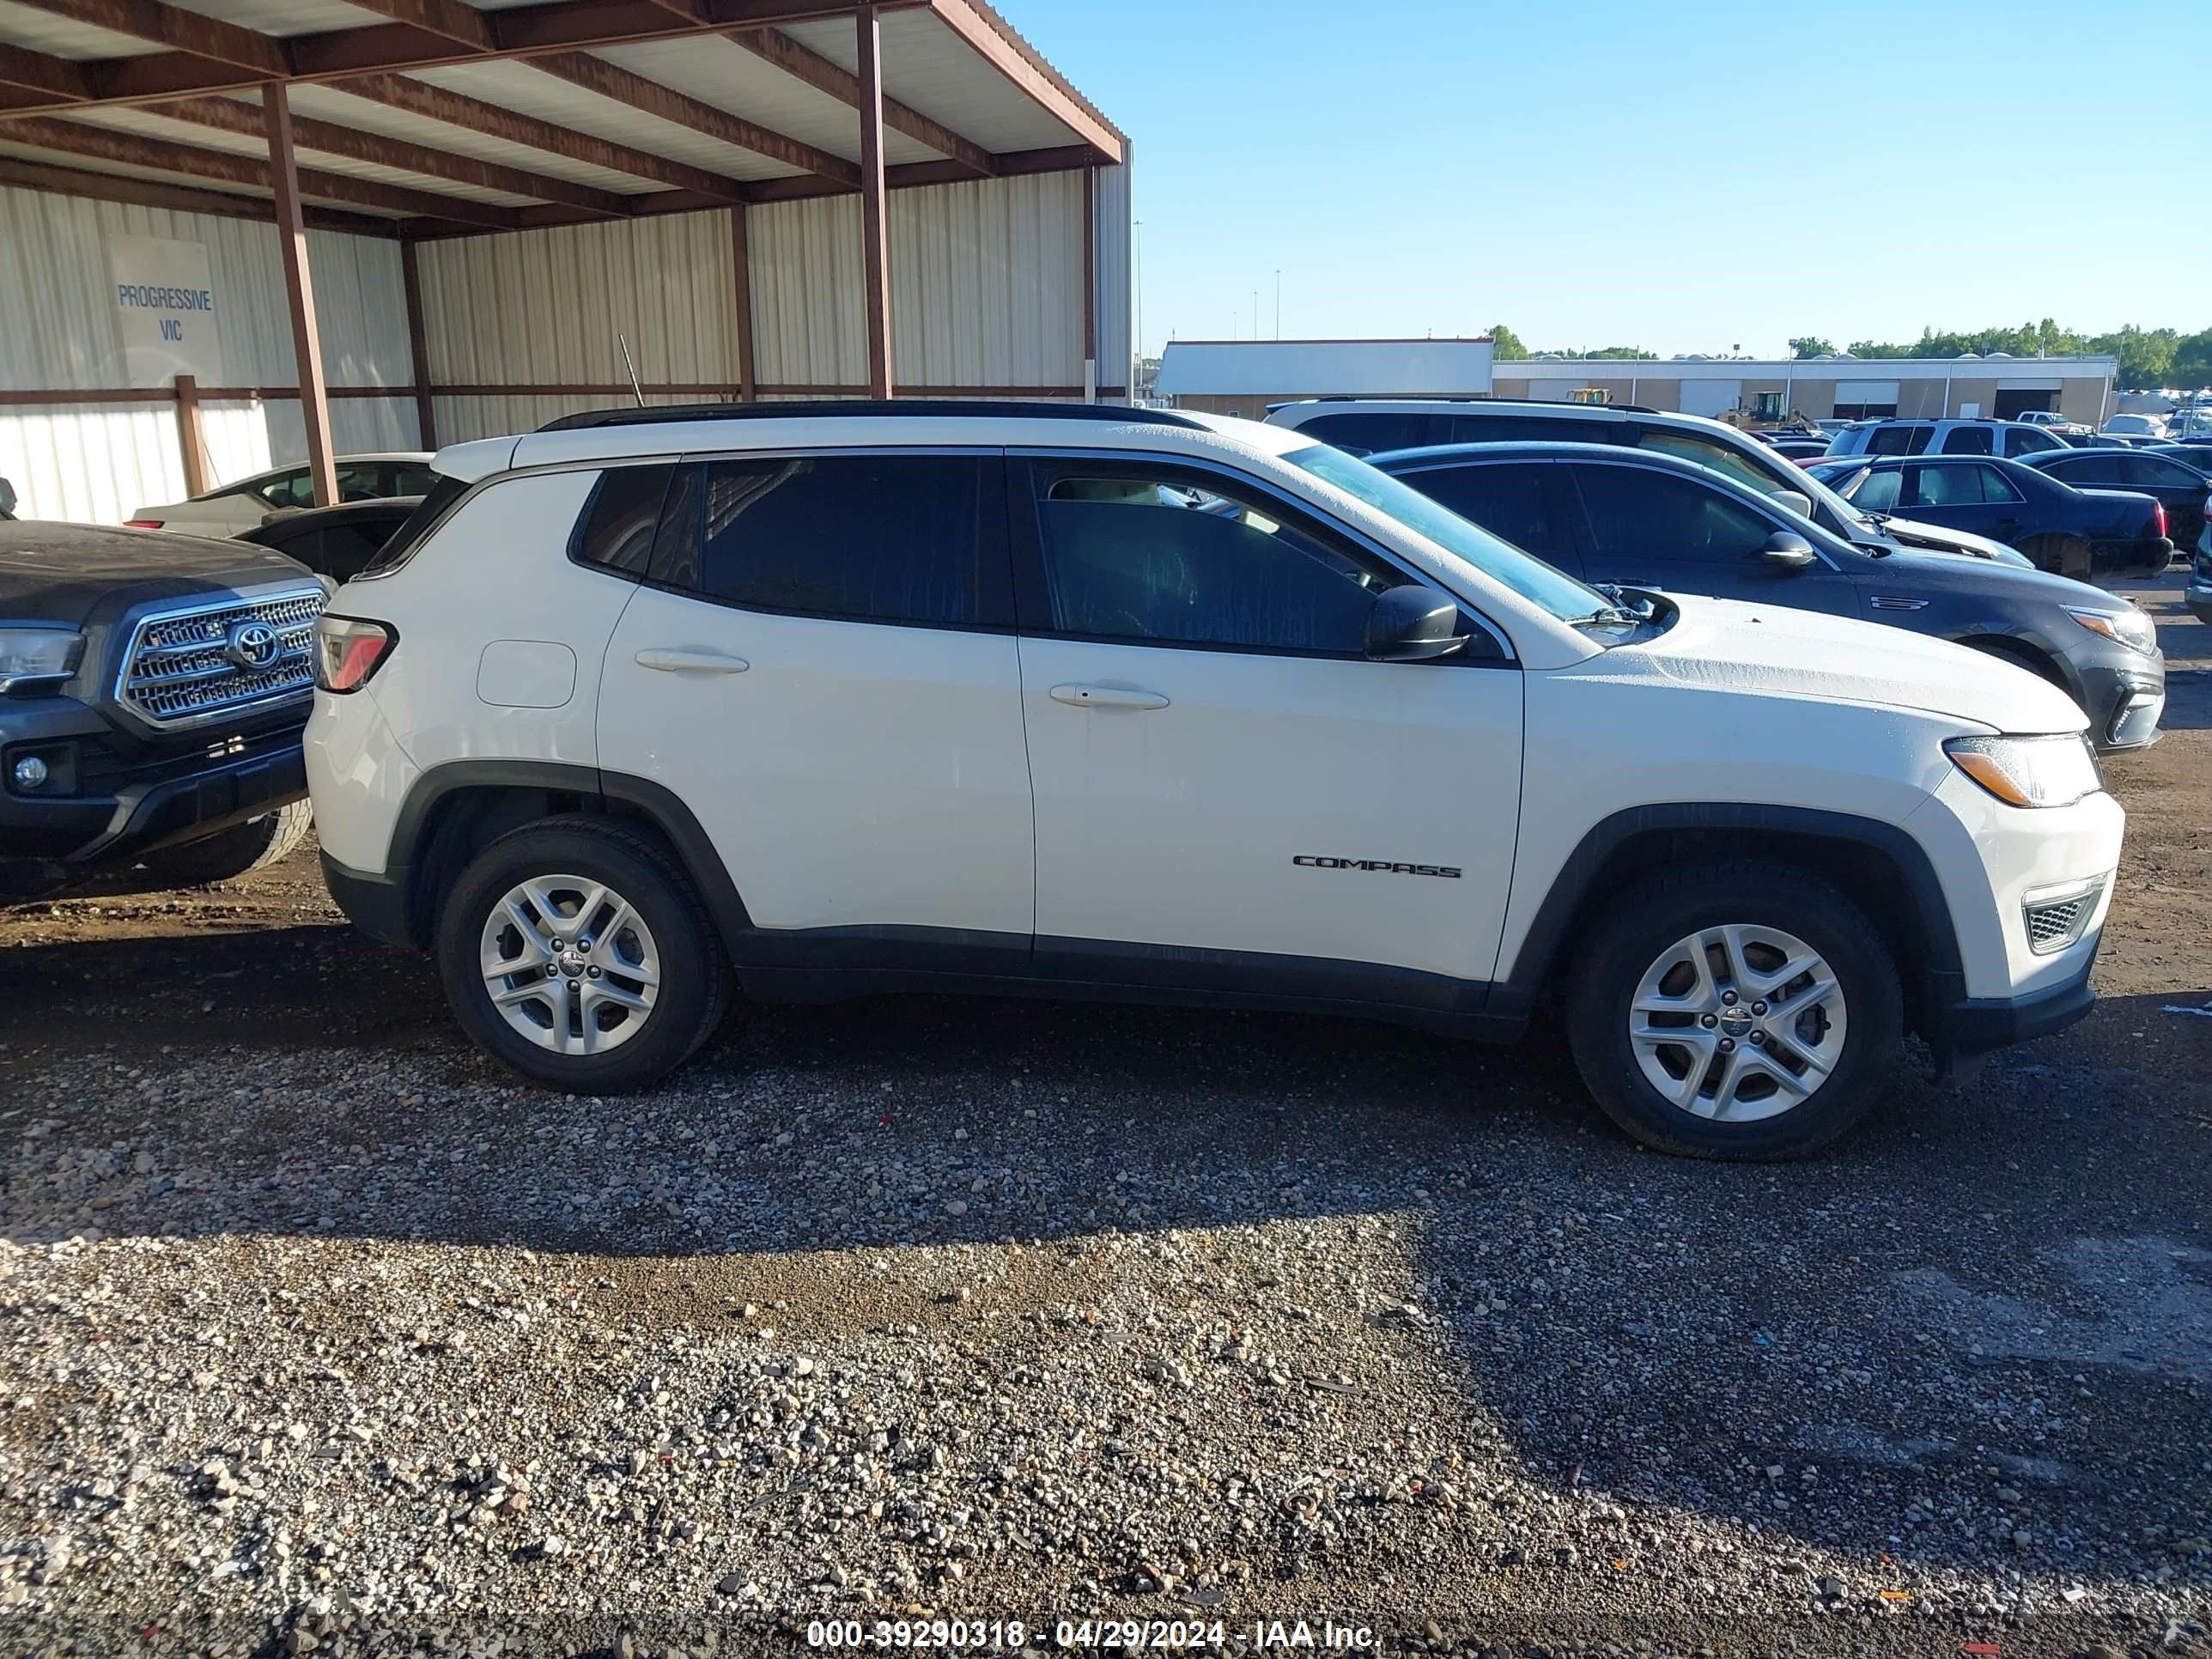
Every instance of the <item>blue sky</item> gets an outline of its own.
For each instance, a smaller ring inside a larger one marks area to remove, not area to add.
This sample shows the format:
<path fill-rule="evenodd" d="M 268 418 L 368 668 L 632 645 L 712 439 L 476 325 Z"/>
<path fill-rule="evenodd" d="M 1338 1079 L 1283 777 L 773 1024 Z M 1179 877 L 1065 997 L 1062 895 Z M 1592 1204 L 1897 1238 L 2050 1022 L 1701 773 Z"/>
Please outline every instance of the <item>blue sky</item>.
<path fill-rule="evenodd" d="M 2212 0 L 1856 0 L 1850 7 L 1726 0 L 998 0 L 1002 13 L 1134 139 L 1146 351 L 1167 339 L 1251 334 L 1273 335 L 1278 269 L 1284 337 L 1474 334 L 1504 320 L 1534 349 L 1639 345 L 1653 350 L 1779 353 L 1796 333 L 1847 341 L 2053 318 L 2088 332 L 2124 325 L 2212 326 L 2212 139 L 2204 87 L 2212 70 Z"/>

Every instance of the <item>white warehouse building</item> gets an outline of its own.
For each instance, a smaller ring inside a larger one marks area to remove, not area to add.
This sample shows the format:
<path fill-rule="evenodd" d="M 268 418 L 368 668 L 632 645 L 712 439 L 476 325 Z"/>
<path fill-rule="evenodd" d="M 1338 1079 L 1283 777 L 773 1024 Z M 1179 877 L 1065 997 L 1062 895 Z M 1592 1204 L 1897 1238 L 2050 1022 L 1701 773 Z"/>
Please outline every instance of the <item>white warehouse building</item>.
<path fill-rule="evenodd" d="M 17 488 L 22 516 L 104 521 L 281 463 L 369 450 L 431 448 L 640 396 L 647 403 L 920 395 L 1123 399 L 1131 383 L 1129 141 L 983 0 L 798 0 L 713 7 L 562 0 L 521 7 L 457 0 L 143 1 L 0 0 L 0 472 Z"/>

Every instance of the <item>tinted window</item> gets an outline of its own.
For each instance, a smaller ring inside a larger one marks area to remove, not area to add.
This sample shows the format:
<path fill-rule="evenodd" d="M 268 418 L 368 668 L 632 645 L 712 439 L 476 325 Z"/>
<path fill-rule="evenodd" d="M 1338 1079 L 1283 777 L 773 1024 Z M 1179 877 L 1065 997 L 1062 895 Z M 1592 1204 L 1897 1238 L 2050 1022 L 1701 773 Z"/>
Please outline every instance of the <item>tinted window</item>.
<path fill-rule="evenodd" d="M 1959 426 L 1950 429 L 1943 438 L 1940 453 L 1946 454 L 1989 454 L 1994 453 L 1991 428 L 1975 426 Z"/>
<path fill-rule="evenodd" d="M 840 455 L 715 461 L 706 465 L 696 582 L 683 583 L 714 599 L 752 608 L 862 621 L 954 625 L 987 621 L 985 595 L 1003 586 L 1004 561 L 994 503 L 1000 468 L 975 457 Z M 1000 561 L 996 573 L 985 570 L 986 556 Z"/>
<path fill-rule="evenodd" d="M 1900 496 L 1903 475 L 1901 469 L 1869 470 L 1862 475 L 1856 487 L 1846 490 L 1847 497 L 1855 507 L 1865 513 L 1887 513 L 1895 510 Z"/>
<path fill-rule="evenodd" d="M 1433 441 L 1430 434 L 1434 416 L 1427 413 L 1352 412 L 1323 416 L 1304 422 L 1297 430 L 1320 441 L 1364 453 L 1422 446 Z"/>
<path fill-rule="evenodd" d="M 378 552 L 395 526 L 392 520 L 356 518 L 342 523 L 332 523 L 323 531 L 313 556 L 295 552 L 295 556 L 317 571 L 343 583 L 359 573 Z"/>
<path fill-rule="evenodd" d="M 436 476 L 427 463 L 401 463 L 386 467 L 383 494 L 389 496 L 416 495 L 426 493 L 434 481 Z"/>
<path fill-rule="evenodd" d="M 2118 484 L 2123 482 L 2122 466 L 2123 453 L 2111 450 L 2084 451 L 2051 465 L 2050 471 L 2074 485 L 2093 487 Z"/>
<path fill-rule="evenodd" d="M 1985 499 L 1982 477 L 1984 469 L 1973 466 L 1924 466 L 1917 469 L 1917 501 L 1923 507 L 1944 507 L 1981 504 Z"/>
<path fill-rule="evenodd" d="M 2201 486 L 2204 481 L 2191 470 L 2175 462 L 2144 453 L 2130 453 L 2120 458 L 2124 478 L 2130 483 L 2157 487 L 2182 488 L 2195 484 Z"/>
<path fill-rule="evenodd" d="M 312 480 L 307 469 L 303 468 L 281 474 L 252 489 L 251 494 L 271 508 L 314 506 Z"/>
<path fill-rule="evenodd" d="M 2057 436 L 2029 426 L 2023 426 L 2007 429 L 2004 453 L 2008 455 L 2017 455 L 2046 450 L 2067 447 Z"/>
<path fill-rule="evenodd" d="M 1990 503 L 2008 503 L 2021 501 L 2024 498 L 2023 493 L 2003 471 L 1993 466 L 1982 466 L 1972 469 L 1978 476 L 1984 501 Z"/>
<path fill-rule="evenodd" d="M 1878 426 L 1869 434 L 1867 453 L 1880 454 L 1917 453 L 1923 452 L 1931 434 L 1931 428 L 1924 424 L 1900 423 Z"/>
<path fill-rule="evenodd" d="M 1763 495 L 1781 488 L 1802 489 L 1802 480 L 1776 476 L 1783 465 L 1765 455 L 1749 453 L 1701 434 L 1660 428 L 1639 430 L 1636 447 L 1679 457 L 1711 468 Z"/>
<path fill-rule="evenodd" d="M 445 513 L 471 486 L 461 479 L 434 475 L 432 488 L 389 538 L 362 574 L 380 574 L 398 568 L 411 555 Z"/>
<path fill-rule="evenodd" d="M 1551 463 L 1493 464 L 1432 469 L 1401 475 L 1406 482 L 1453 511 L 1512 544 L 1550 561 L 1566 553 L 1548 507 L 1547 481 L 1555 470 Z"/>
<path fill-rule="evenodd" d="M 1437 417 L 1443 431 L 1434 441 L 1466 442 L 1536 441 L 1567 442 L 1620 443 L 1632 441 L 1632 431 L 1622 422 L 1530 415 L 1462 413 Z"/>
<path fill-rule="evenodd" d="M 664 464 L 607 469 L 599 477 L 571 539 L 570 556 L 579 562 L 596 565 L 636 577 L 645 575 L 653 550 L 663 500 L 674 466 Z"/>
<path fill-rule="evenodd" d="M 1356 654 L 1364 653 L 1367 622 L 1376 594 L 1403 580 L 1389 568 L 1277 519 L 1272 503 L 1241 501 L 1216 493 L 1211 476 L 1118 470 L 1110 475 L 1053 477 L 1037 507 L 1054 626 L 1060 631 L 1114 639 Z"/>
<path fill-rule="evenodd" d="M 1572 466 L 1589 514 L 1594 550 L 1601 559 L 1655 557 L 1702 562 L 1726 562 L 1748 557 L 1760 550 L 1778 526 L 1711 487 L 1671 474 L 1631 466 L 1577 465 Z"/>

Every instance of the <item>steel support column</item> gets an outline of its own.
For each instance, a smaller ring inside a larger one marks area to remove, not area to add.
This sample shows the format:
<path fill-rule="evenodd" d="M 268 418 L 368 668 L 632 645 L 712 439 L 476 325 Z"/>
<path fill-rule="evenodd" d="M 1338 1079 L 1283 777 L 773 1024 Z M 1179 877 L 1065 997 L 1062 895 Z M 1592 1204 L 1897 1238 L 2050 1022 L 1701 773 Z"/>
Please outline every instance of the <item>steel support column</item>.
<path fill-rule="evenodd" d="M 733 265 L 733 321 L 740 402 L 754 402 L 757 395 L 754 331 L 750 289 L 748 221 L 749 208 L 742 204 L 731 207 Z"/>
<path fill-rule="evenodd" d="M 276 223 L 283 263 L 309 467 L 317 506 L 334 505 L 337 499 L 326 391 L 315 314 L 311 273 L 299 196 L 299 184 L 287 89 L 283 82 L 269 82 L 261 89 L 268 136 L 270 178 L 274 191 Z"/>
<path fill-rule="evenodd" d="M 879 16 L 876 5 L 864 3 L 855 13 L 861 155 L 860 177 L 868 373 L 872 397 L 886 399 L 892 395 L 892 345 L 889 282 Z"/>

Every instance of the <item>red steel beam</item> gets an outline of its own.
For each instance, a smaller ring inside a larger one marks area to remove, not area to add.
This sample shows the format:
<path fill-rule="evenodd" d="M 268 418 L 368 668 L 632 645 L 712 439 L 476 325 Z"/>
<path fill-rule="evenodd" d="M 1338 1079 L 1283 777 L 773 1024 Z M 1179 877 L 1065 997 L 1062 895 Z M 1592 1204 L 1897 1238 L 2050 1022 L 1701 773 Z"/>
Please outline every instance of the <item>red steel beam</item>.
<path fill-rule="evenodd" d="M 1125 159 L 1124 141 L 1112 125 L 1033 52 L 1026 52 L 1011 38 L 993 14 L 988 19 L 969 0 L 928 0 L 931 12 L 1003 76 L 1098 152 L 1102 160 L 1116 165 Z"/>
<path fill-rule="evenodd" d="M 324 372 L 304 226 L 300 208 L 301 179 L 296 165 L 287 88 L 274 82 L 264 88 L 263 101 L 269 148 L 269 173 L 274 196 L 313 495 L 317 507 L 333 506 L 338 500 Z"/>
<path fill-rule="evenodd" d="M 872 395 L 878 399 L 892 396 L 893 370 L 883 131 L 879 16 L 872 4 L 862 4 L 855 17 L 859 76 L 865 308 L 868 371 Z"/>

